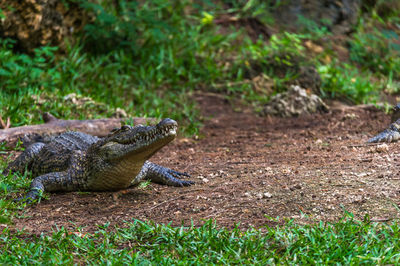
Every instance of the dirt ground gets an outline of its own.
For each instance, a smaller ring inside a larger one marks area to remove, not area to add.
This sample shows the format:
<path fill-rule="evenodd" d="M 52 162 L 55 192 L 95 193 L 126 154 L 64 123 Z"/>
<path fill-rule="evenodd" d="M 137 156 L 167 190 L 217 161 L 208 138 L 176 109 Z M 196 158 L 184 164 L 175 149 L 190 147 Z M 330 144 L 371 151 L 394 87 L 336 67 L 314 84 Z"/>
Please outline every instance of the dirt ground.
<path fill-rule="evenodd" d="M 50 200 L 46 200 L 21 212 L 22 217 L 14 220 L 14 229 L 25 229 L 34 233 L 49 232 L 56 226 L 69 228 L 84 227 L 83 231 L 92 232 L 98 229 L 96 225 L 108 222 L 121 226 L 130 219 L 152 220 L 158 223 L 171 223 L 175 225 L 200 225 L 209 219 L 215 219 L 219 225 L 230 228 L 238 223 L 244 228 L 276 224 L 267 217 L 293 218 L 298 223 L 308 223 L 321 220 L 332 221 L 341 218 L 345 209 L 361 219 L 367 213 L 374 221 L 387 221 L 399 217 L 400 191 L 400 144 L 394 143 L 387 146 L 365 146 L 367 139 L 390 124 L 389 116 L 372 108 L 352 108 L 332 107 L 330 113 L 296 118 L 259 117 L 245 108 L 238 112 L 238 108 L 219 97 L 204 94 L 196 96 L 205 119 L 199 140 L 179 138 L 154 156 L 151 160 L 174 169 L 190 173 L 196 185 L 183 188 L 168 187 L 152 184 L 144 188 L 133 188 L 123 192 L 61 193 L 50 195 Z"/>

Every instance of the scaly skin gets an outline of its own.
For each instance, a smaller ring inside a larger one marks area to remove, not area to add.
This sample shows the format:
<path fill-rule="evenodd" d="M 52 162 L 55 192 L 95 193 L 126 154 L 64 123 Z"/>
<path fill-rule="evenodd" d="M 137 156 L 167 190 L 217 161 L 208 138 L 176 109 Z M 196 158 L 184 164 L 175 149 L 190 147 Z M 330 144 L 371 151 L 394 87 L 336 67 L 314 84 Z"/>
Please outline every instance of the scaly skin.
<path fill-rule="evenodd" d="M 400 114 L 400 103 L 393 108 L 392 120 L 393 124 L 392 122 L 389 127 L 375 136 L 368 140 L 368 143 L 385 142 L 389 143 L 398 141 L 400 138 L 400 118 L 399 120 Z"/>
<path fill-rule="evenodd" d="M 152 155 L 176 137 L 177 123 L 171 119 L 165 119 L 155 126 L 147 126 L 139 125 L 134 127 L 124 126 L 112 132 L 104 138 L 99 138 L 79 132 L 68 132 L 54 138 L 48 143 L 35 143 L 30 146 L 13 162 L 3 171 L 4 176 L 14 172 L 23 172 L 26 168 L 32 172 L 34 179 L 31 185 L 31 189 L 25 198 L 28 202 L 36 199 L 42 192 L 69 191 L 115 191 L 135 185 L 144 180 L 150 180 L 154 182 L 171 186 L 186 186 L 193 185 L 192 181 L 179 180 L 180 177 L 189 175 L 147 161 Z"/>
<path fill-rule="evenodd" d="M 393 123 L 386 129 L 375 136 L 368 140 L 368 143 L 383 142 L 388 142 L 386 143 L 394 142 L 400 139 L 400 119 Z"/>

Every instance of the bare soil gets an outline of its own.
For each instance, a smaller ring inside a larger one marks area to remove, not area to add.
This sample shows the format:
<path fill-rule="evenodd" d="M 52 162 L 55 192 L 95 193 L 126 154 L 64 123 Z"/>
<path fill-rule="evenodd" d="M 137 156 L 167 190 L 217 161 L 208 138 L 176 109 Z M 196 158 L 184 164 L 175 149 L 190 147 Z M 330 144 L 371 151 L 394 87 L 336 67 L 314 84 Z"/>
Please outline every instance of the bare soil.
<path fill-rule="evenodd" d="M 267 217 L 290 218 L 299 223 L 310 223 L 318 221 L 333 221 L 341 219 L 345 209 L 360 218 L 367 214 L 375 221 L 387 221 L 399 217 L 400 191 L 399 143 L 377 146 L 364 145 L 367 139 L 388 126 L 390 122 L 389 116 L 373 108 L 350 107 L 332 107 L 330 113 L 294 118 L 260 117 L 243 107 L 231 104 L 219 97 L 207 94 L 195 96 L 201 107 L 204 118 L 204 124 L 199 140 L 179 138 L 154 156 L 152 161 L 174 169 L 190 173 L 196 185 L 183 188 L 169 187 L 151 184 L 145 188 L 133 188 L 122 192 L 63 193 L 51 194 L 49 199 L 21 211 L 21 218 L 15 219 L 13 227 L 18 230 L 23 228 L 36 234 L 53 230 L 55 226 L 71 228 L 84 227 L 83 231 L 92 232 L 100 225 L 109 222 L 113 225 L 123 226 L 125 221 L 136 219 L 176 225 L 200 225 L 209 219 L 215 219 L 219 225 L 230 228 L 239 223 L 241 228 L 256 227 L 276 224 Z"/>

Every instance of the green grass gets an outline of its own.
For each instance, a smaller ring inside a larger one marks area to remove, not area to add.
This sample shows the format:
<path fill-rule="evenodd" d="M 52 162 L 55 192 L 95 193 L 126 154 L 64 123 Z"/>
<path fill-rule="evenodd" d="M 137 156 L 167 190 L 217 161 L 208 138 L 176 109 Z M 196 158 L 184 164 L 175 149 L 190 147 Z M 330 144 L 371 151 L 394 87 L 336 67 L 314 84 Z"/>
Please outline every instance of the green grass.
<path fill-rule="evenodd" d="M 360 26 L 359 30 L 353 35 L 353 39 L 350 43 L 350 59 L 357 64 L 363 69 L 367 69 L 377 74 L 388 76 L 391 75 L 396 79 L 400 79 L 400 44 L 398 43 L 400 39 L 398 32 L 394 30 L 390 29 Z"/>
<path fill-rule="evenodd" d="M 317 68 L 322 80 L 321 96 L 328 98 L 334 98 L 343 100 L 345 99 L 356 104 L 367 103 L 378 101 L 379 91 L 376 89 L 379 84 L 371 82 L 371 74 L 368 72 L 362 72 L 346 63 L 339 65 L 335 63 L 325 65 L 320 65 L 318 69 Z"/>
<path fill-rule="evenodd" d="M 400 228 L 397 222 L 386 224 L 372 223 L 368 220 L 358 221 L 347 216 L 337 223 L 320 223 L 313 225 L 297 225 L 291 220 L 282 226 L 270 227 L 265 227 L 261 230 L 251 229 L 244 231 L 237 228 L 230 230 L 218 227 L 215 223 L 209 220 L 199 227 L 174 227 L 135 220 L 127 223 L 122 227 L 111 228 L 107 225 L 99 227 L 98 231 L 92 234 L 81 233 L 81 228 L 74 231 L 69 231 L 63 228 L 55 230 L 51 233 L 35 236 L 22 232 L 10 232 L 6 227 L 0 235 L 0 262 L 4 264 L 72 264 L 76 263 L 103 264 L 168 264 L 186 265 L 191 264 L 254 264 L 258 265 L 275 264 L 288 264 L 292 265 L 307 264 L 398 264 L 400 259 L 400 246 L 398 240 L 400 236 Z"/>
<path fill-rule="evenodd" d="M 84 119 L 90 118 L 109 117 L 117 107 L 125 109 L 129 115 L 136 116 L 169 117 L 182 121 L 187 120 L 187 130 L 191 133 L 195 133 L 199 122 L 188 123 L 197 115 L 197 110 L 186 94 L 183 93 L 184 88 L 177 88 L 169 90 L 164 88 L 150 85 L 146 83 L 140 84 L 140 78 L 135 78 L 135 73 L 146 72 L 141 66 L 136 66 L 132 63 L 134 59 L 127 56 L 121 51 L 117 54 L 110 55 L 92 56 L 87 55 L 78 47 L 73 48 L 66 57 L 58 57 L 53 54 L 51 48 L 45 47 L 38 50 L 35 57 L 30 58 L 25 55 L 17 54 L 6 48 L 0 51 L 0 58 L 4 58 L 0 64 L 3 70 L 0 87 L 4 88 L 0 92 L 0 106 L 3 118 L 10 117 L 13 126 L 17 126 L 41 122 L 41 113 L 48 111 L 59 118 L 69 119 L 74 118 Z M 99 105 L 103 105 L 103 108 L 87 108 L 91 106 L 80 106 L 64 100 L 64 97 L 71 93 L 91 98 Z M 14 68 L 21 69 L 21 73 L 16 75 L 10 74 Z M 49 52 L 48 58 L 43 56 L 43 52 Z M 120 56 L 118 63 L 114 62 L 116 56 Z M 87 112 L 77 112 L 85 109 Z M 149 65 L 149 71 L 153 71 Z"/>

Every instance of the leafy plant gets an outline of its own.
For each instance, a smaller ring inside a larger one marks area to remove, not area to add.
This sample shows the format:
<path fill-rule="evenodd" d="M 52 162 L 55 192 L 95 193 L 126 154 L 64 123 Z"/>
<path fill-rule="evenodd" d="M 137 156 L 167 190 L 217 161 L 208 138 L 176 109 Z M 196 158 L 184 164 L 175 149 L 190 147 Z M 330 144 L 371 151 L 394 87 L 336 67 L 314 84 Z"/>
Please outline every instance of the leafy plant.
<path fill-rule="evenodd" d="M 337 63 L 333 62 L 332 64 L 319 66 L 317 69 L 322 79 L 321 94 L 325 97 L 346 99 L 353 103 L 357 104 L 369 102 L 376 100 L 378 96 L 378 92 L 375 84 L 371 82 L 371 77 L 366 73 L 362 74 L 355 68 L 347 64 L 343 64 L 343 66 L 338 65 Z"/>
<path fill-rule="evenodd" d="M 54 62 L 54 52 L 58 49 L 54 47 L 44 47 L 35 49 L 33 57 L 25 54 L 16 54 L 12 51 L 13 41 L 9 40 L 0 39 L 0 86 L 4 92 L 5 91 L 9 93 L 15 93 L 21 90 L 30 89 L 42 86 L 52 86 L 54 80 L 58 78 L 57 73 L 54 68 L 49 68 L 50 63 Z"/>
<path fill-rule="evenodd" d="M 398 43 L 400 40 L 399 36 L 394 30 L 383 30 L 373 29 L 371 30 L 361 29 L 354 35 L 352 40 L 350 43 L 350 59 L 358 64 L 365 69 L 370 69 L 371 71 L 385 75 L 393 75 L 394 78 L 400 78 L 400 44 Z"/>
<path fill-rule="evenodd" d="M 332 35 L 331 34 L 328 29 L 328 26 L 330 26 L 331 22 L 327 21 L 323 21 L 319 22 L 323 25 L 320 25 L 315 21 L 307 18 L 299 14 L 298 18 L 298 22 L 301 27 L 302 32 L 310 39 L 315 40 L 317 40 L 327 36 Z"/>

